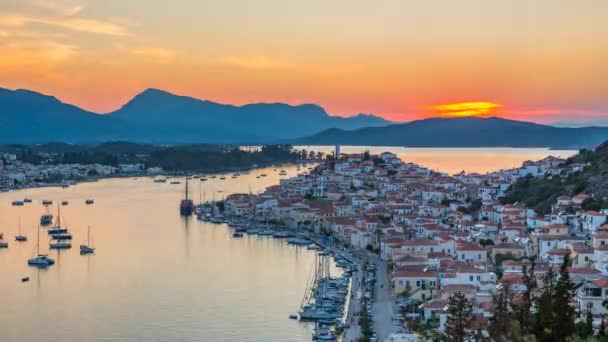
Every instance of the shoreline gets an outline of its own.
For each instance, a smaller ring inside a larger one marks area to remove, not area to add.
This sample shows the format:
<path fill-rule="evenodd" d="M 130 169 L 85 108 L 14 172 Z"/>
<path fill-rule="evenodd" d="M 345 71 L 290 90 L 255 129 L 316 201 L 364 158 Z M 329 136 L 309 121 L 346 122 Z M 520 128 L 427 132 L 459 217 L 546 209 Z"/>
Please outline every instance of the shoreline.
<path fill-rule="evenodd" d="M 256 169 L 268 168 L 273 166 L 282 167 L 280 166 L 314 163 L 318 163 L 318 160 L 307 160 L 303 161 L 286 162 L 252 166 L 241 168 L 232 168 L 234 167 L 218 169 L 196 170 L 171 171 L 156 173 L 139 172 L 126 174 L 119 174 L 90 176 L 82 179 L 67 179 L 62 182 L 56 183 L 34 183 L 30 186 L 26 186 L 10 189 L 4 189 L 0 190 L 0 193 L 5 193 L 30 189 L 47 188 L 55 187 L 60 188 L 67 187 L 83 183 L 96 182 L 100 180 L 118 178 L 151 177 L 150 178 L 167 176 L 171 177 L 180 176 L 180 177 L 198 174 L 212 175 L 216 175 L 225 173 L 249 171 Z"/>

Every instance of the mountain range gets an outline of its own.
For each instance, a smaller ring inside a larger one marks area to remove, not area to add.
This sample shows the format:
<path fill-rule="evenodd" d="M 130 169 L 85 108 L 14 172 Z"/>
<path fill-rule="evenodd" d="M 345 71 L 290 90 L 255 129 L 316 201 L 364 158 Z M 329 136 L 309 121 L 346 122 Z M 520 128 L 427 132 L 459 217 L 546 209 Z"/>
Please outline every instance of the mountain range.
<path fill-rule="evenodd" d="M 242 144 L 284 143 L 318 145 L 338 144 L 388 146 L 433 147 L 536 147 L 575 148 L 596 146 L 608 138 L 608 128 L 602 127 L 566 128 L 498 118 L 434 118 L 402 123 L 394 123 L 373 115 L 364 114 L 348 117 L 330 116 L 321 106 L 310 104 L 293 106 L 281 103 L 260 103 L 237 106 L 175 95 L 158 89 L 148 89 L 137 95 L 118 110 L 106 114 L 94 113 L 60 101 L 54 97 L 23 89 L 11 90 L 0 88 L 0 143 L 17 143 L 26 144 L 56 141 L 72 143 L 96 143 L 108 141 L 124 141 L 173 144 L 184 143 Z"/>
<path fill-rule="evenodd" d="M 463 118 L 432 118 L 405 123 L 388 125 L 383 127 L 370 127 L 352 130 L 329 129 L 311 136 L 294 140 L 293 143 L 311 145 L 324 145 L 331 144 L 422 147 L 532 147 L 571 148 L 591 147 L 596 146 L 608 139 L 608 127 L 585 127 L 573 128 L 557 127 L 528 122 L 511 120 L 495 117 L 484 118 L 478 117 L 465 117 Z"/>
<path fill-rule="evenodd" d="M 139 94 L 119 109 L 109 114 L 94 113 L 60 101 L 54 97 L 23 89 L 11 90 L 0 88 L 0 143 L 36 143 L 54 141 L 89 143 L 113 140 L 122 140 L 157 143 L 269 143 L 313 134 L 328 128 L 353 129 L 364 127 L 386 125 L 391 123 L 377 116 L 362 114 L 346 118 L 329 115 L 321 106 L 309 104 L 294 106 L 281 103 L 262 103 L 239 106 L 221 104 L 173 94 L 157 89 L 148 89 Z"/>

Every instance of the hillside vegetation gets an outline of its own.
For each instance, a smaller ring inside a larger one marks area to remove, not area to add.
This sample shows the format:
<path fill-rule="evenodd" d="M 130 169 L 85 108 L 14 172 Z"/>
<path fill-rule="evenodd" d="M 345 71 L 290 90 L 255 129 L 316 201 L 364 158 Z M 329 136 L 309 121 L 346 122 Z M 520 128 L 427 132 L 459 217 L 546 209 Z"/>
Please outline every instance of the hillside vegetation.
<path fill-rule="evenodd" d="M 561 176 L 539 178 L 527 177 L 520 179 L 509 188 L 505 196 L 501 198 L 501 203 L 510 203 L 521 202 L 534 209 L 537 213 L 544 214 L 550 211 L 551 207 L 556 201 L 557 197 L 564 195 L 573 196 L 580 193 L 584 193 L 593 196 L 583 203 L 583 209 L 596 210 L 608 207 L 608 172 L 608 142 L 604 142 L 593 151 L 585 149 L 580 150 L 578 154 L 566 160 L 564 166 L 576 163 L 588 164 L 582 171 L 570 174 L 563 172 Z"/>

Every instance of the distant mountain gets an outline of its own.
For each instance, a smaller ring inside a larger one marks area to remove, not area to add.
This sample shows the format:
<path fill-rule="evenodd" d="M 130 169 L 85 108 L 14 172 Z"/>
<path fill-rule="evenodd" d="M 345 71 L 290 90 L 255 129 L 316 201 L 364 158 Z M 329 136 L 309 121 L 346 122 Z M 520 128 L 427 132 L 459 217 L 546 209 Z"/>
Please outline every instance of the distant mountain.
<path fill-rule="evenodd" d="M 53 141 L 88 143 L 116 140 L 157 143 L 266 143 L 313 134 L 331 127 L 346 129 L 385 125 L 391 122 L 372 115 L 361 115 L 345 118 L 328 115 L 323 108 L 316 105 L 305 105 L 293 106 L 279 103 L 271 104 L 251 104 L 243 106 L 226 105 L 173 94 L 157 89 L 148 89 L 139 94 L 117 111 L 104 115 L 87 111 L 60 101 L 54 97 L 23 89 L 11 90 L 0 88 L 0 143 L 42 143 Z"/>
<path fill-rule="evenodd" d="M 164 134 L 177 138 L 190 127 L 196 127 L 200 135 L 200 141 L 207 141 L 210 137 L 211 141 L 240 142 L 268 142 L 313 134 L 328 128 L 353 129 L 365 127 L 386 125 L 391 123 L 377 116 L 363 114 L 346 118 L 331 116 L 320 106 L 311 104 L 293 106 L 281 103 L 261 103 L 238 106 L 222 104 L 183 96 L 179 96 L 157 89 L 148 89 L 135 97 L 121 108 L 108 116 L 128 122 L 162 127 Z"/>
<path fill-rule="evenodd" d="M 402 124 L 394 124 L 383 127 L 365 128 L 348 131 L 337 129 L 329 129 L 314 135 L 291 141 L 296 144 L 325 145 L 341 144 L 350 145 L 400 146 L 417 147 L 537 147 L 574 148 L 596 146 L 608 139 L 608 128 L 602 127 L 564 128 L 504 119 L 495 117 L 487 118 L 467 117 L 469 118 L 435 118 L 420 120 Z"/>
<path fill-rule="evenodd" d="M 62 103 L 54 97 L 23 89 L 11 90 L 0 88 L 0 141 L 4 143 L 27 143 L 57 141 L 74 141 L 89 142 L 116 139 L 130 132 L 128 125 L 112 118 L 86 111 L 72 105 Z"/>
<path fill-rule="evenodd" d="M 608 138 L 608 127 L 563 128 L 497 118 L 428 119 L 399 124 L 395 124 L 373 115 L 363 114 L 345 118 L 330 115 L 320 106 L 309 104 L 295 106 L 279 103 L 262 103 L 239 106 L 223 104 L 175 95 L 156 89 L 149 89 L 137 95 L 117 111 L 104 115 L 87 111 L 60 101 L 54 97 L 27 90 L 9 90 L 0 88 L 0 144 L 19 143 L 23 144 L 56 142 L 79 143 L 97 143 L 107 141 L 123 141 L 151 143 L 170 143 L 253 144 L 285 142 L 303 144 L 333 144 L 448 147 L 488 147 L 492 146 L 573 148 L 595 146 Z"/>

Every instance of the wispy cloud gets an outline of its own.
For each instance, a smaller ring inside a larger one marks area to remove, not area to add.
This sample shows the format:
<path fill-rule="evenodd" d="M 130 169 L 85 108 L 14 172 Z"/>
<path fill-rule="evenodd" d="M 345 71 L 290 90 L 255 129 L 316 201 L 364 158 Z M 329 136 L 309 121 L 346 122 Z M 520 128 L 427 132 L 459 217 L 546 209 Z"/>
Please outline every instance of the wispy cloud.
<path fill-rule="evenodd" d="M 170 61 L 176 58 L 176 51 L 170 49 L 160 48 L 142 47 L 137 48 L 127 48 L 127 51 L 131 54 L 145 57 L 149 57 L 161 61 Z"/>
<path fill-rule="evenodd" d="M 220 60 L 220 63 L 226 65 L 233 66 L 245 69 L 267 70 L 268 69 L 282 69 L 289 68 L 293 67 L 293 65 L 278 60 L 272 59 L 262 56 L 256 56 L 252 57 L 227 57 Z"/>
<path fill-rule="evenodd" d="M 73 16 L 81 12 L 85 8 L 84 4 L 71 0 L 29 0 L 28 3 L 32 6 L 36 8 L 48 11 L 54 13 L 66 16 Z"/>
<path fill-rule="evenodd" d="M 0 65 L 9 66 L 19 66 L 37 64 L 45 64 L 61 62 L 67 59 L 77 52 L 77 47 L 73 45 L 65 44 L 49 40 L 41 40 L 43 41 L 19 42 L 11 42 L 0 45 L 0 53 L 4 56 L 1 60 Z"/>
<path fill-rule="evenodd" d="M 18 14 L 0 14 L 0 26 L 9 27 L 22 27 L 29 24 L 41 24 L 59 27 L 66 29 L 75 31 L 109 35 L 126 35 L 127 31 L 126 27 L 117 24 L 91 19 L 68 17 L 63 17 L 59 18 L 55 17 L 38 16 L 34 16 Z"/>

